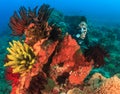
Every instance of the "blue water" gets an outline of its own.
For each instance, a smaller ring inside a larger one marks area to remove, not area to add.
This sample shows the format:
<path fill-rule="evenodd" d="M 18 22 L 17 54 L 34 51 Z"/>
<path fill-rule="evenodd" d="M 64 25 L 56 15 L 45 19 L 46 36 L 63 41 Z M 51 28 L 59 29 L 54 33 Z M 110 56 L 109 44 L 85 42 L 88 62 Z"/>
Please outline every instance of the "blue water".
<path fill-rule="evenodd" d="M 39 6 L 44 3 L 50 4 L 51 6 L 52 7 L 62 12 L 66 15 L 84 15 L 93 20 L 94 21 L 100 22 L 113 23 L 119 23 L 120 21 L 119 16 L 120 18 L 120 1 L 118 0 L 0 0 L 0 31 L 4 30 L 5 27 L 6 29 L 7 24 L 8 24 L 10 16 L 12 15 L 14 11 L 19 9 L 20 6 L 31 7 L 33 8 L 34 7 L 37 5 Z"/>
<path fill-rule="evenodd" d="M 4 67 L 2 67 L 4 63 L 4 61 L 3 63 L 6 53 L 6 49 L 8 46 L 8 42 L 13 40 L 12 39 L 9 35 L 5 33 L 7 32 L 11 33 L 11 30 L 8 25 L 10 17 L 13 15 L 14 11 L 16 11 L 18 12 L 20 7 L 22 6 L 33 8 L 36 6 L 40 6 L 45 3 L 45 4 L 49 4 L 52 8 L 54 8 L 62 13 L 67 16 L 84 16 L 87 18 L 88 22 L 89 30 L 88 34 L 89 34 L 90 41 L 94 41 L 101 40 L 101 44 L 105 45 L 105 46 L 110 52 L 110 56 L 111 56 L 109 61 L 107 61 L 107 65 L 99 69 L 96 69 L 92 72 L 99 72 L 103 74 L 104 76 L 109 77 L 110 77 L 117 73 L 120 73 L 120 62 L 119 64 L 120 58 L 120 54 L 119 56 L 120 51 L 119 47 L 120 43 L 120 28 L 119 30 L 120 24 L 120 0 L 0 0 L 0 90 L 0 94 L 5 94 L 3 93 L 1 93 L 1 91 L 5 91 L 6 88 L 1 88 L 2 86 L 1 81 L 5 86 L 5 83 L 7 88 L 8 85 L 4 78 L 5 78 L 4 73 L 5 75 Z M 7 93 L 6 94 L 9 94 L 10 93 Z"/>

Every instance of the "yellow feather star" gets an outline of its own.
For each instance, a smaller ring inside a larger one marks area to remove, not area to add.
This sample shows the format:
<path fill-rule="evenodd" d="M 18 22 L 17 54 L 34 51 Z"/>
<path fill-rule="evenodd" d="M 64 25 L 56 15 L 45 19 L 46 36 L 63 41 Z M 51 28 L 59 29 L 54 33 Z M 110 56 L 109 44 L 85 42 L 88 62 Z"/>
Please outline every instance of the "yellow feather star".
<path fill-rule="evenodd" d="M 13 73 L 23 73 L 30 70 L 32 67 L 32 66 L 35 62 L 35 55 L 32 48 L 25 43 L 22 44 L 20 41 L 17 41 L 13 40 L 13 42 L 9 42 L 10 48 L 8 47 L 7 49 L 9 53 L 7 56 L 7 57 L 9 61 L 4 64 L 4 66 L 11 66 L 9 67 L 13 68 Z"/>

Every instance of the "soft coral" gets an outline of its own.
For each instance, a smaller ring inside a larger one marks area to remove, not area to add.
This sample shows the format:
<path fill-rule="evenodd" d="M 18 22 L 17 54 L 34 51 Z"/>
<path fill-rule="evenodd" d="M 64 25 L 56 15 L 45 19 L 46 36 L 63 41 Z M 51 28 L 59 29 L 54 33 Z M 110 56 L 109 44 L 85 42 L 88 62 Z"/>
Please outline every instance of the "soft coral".
<path fill-rule="evenodd" d="M 17 73 L 12 73 L 12 67 L 11 69 L 10 67 L 6 69 L 6 80 L 10 81 L 10 84 L 13 86 L 17 85 L 19 80 L 20 75 Z"/>

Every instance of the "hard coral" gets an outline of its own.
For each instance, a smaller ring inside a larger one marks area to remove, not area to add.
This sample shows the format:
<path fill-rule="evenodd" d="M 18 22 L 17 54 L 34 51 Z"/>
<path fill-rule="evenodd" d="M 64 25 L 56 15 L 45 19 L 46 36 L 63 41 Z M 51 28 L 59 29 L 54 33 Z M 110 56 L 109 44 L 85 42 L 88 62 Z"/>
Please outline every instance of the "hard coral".
<path fill-rule="evenodd" d="M 8 53 L 7 58 L 10 60 L 3 66 L 11 66 L 12 70 L 13 68 L 13 73 L 22 73 L 28 71 L 30 70 L 28 69 L 31 69 L 33 64 L 35 63 L 35 56 L 32 48 L 30 47 L 25 43 L 23 44 L 19 42 L 21 41 L 13 41 L 13 45 L 10 41 L 9 43 L 11 47 L 6 49 L 9 51 L 9 55 Z"/>
<path fill-rule="evenodd" d="M 67 93 L 68 94 L 84 94 L 83 91 L 78 88 L 72 88 L 74 89 L 70 89 Z"/>
<path fill-rule="evenodd" d="M 85 94 L 93 94 L 93 92 L 97 90 L 101 85 L 102 84 L 108 79 L 106 78 L 101 74 L 100 73 L 97 73 L 93 74 L 89 80 L 90 81 L 88 81 L 84 84 L 87 84 L 82 87 L 84 89 L 82 89 Z"/>
<path fill-rule="evenodd" d="M 94 66 L 96 67 L 99 67 L 105 64 L 104 58 L 109 56 L 107 51 L 98 44 L 97 45 L 91 46 L 87 49 L 85 50 L 84 55 L 86 58 L 86 59 L 88 62 L 92 60 L 93 58 L 94 62 Z"/>
<path fill-rule="evenodd" d="M 120 92 L 120 79 L 116 76 L 114 76 L 104 82 L 100 87 L 101 88 L 99 88 L 95 91 L 96 92 L 92 94 L 119 94 Z"/>

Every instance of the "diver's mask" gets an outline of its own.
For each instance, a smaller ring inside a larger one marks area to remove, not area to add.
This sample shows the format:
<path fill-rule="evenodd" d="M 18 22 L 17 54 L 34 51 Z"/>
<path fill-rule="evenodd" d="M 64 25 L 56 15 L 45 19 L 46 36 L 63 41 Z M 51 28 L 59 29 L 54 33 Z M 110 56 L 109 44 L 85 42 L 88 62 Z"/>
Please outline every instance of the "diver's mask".
<path fill-rule="evenodd" d="M 80 36 L 81 39 L 85 39 L 87 32 L 87 26 L 86 22 L 82 21 L 79 25 L 81 33 Z"/>

